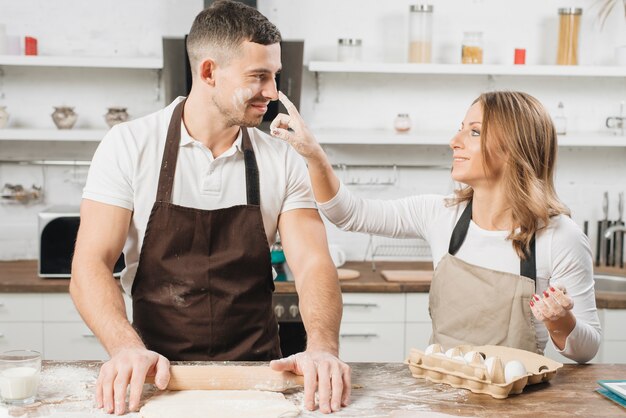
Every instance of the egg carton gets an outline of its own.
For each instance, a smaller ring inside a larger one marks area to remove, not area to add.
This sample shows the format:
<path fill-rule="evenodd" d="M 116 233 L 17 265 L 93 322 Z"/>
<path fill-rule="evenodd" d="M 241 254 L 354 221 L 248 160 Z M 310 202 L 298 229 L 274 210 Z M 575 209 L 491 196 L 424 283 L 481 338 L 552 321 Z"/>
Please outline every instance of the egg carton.
<path fill-rule="evenodd" d="M 527 385 L 549 381 L 563 365 L 544 356 L 523 350 L 507 347 L 490 345 L 480 346 L 462 345 L 452 349 L 453 359 L 441 353 L 426 354 L 418 349 L 411 349 L 408 364 L 413 376 L 417 378 L 423 378 L 435 383 L 444 383 L 456 388 L 464 388 L 476 393 L 487 394 L 498 399 L 503 399 L 512 394 L 520 394 Z M 527 371 L 526 375 L 518 376 L 506 383 L 504 373 L 504 364 L 515 360 L 521 362 Z M 495 357 L 494 364 L 490 374 L 485 364 L 476 357 L 469 364 L 459 356 L 472 351 L 477 352 L 483 358 Z"/>

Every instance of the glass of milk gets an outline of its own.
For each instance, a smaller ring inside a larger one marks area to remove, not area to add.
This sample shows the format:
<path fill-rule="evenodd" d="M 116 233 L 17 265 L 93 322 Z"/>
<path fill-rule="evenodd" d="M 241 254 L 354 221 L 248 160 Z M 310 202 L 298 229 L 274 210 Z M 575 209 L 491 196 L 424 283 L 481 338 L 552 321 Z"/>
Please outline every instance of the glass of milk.
<path fill-rule="evenodd" d="M 27 350 L 14 350 L 4 352 L 0 354 L 0 396 L 5 404 L 16 405 L 22 405 L 29 404 L 34 402 L 37 394 L 40 378 L 41 366 L 41 355 L 39 352 Z"/>

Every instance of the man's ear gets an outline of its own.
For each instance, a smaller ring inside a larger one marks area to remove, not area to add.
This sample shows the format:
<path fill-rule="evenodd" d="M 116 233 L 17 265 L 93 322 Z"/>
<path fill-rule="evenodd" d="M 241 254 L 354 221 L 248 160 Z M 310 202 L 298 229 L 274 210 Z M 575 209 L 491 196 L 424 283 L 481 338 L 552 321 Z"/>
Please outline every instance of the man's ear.
<path fill-rule="evenodd" d="M 215 78 L 216 64 L 214 60 L 210 59 L 206 59 L 200 63 L 199 73 L 201 81 L 212 86 L 216 85 L 215 84 Z"/>

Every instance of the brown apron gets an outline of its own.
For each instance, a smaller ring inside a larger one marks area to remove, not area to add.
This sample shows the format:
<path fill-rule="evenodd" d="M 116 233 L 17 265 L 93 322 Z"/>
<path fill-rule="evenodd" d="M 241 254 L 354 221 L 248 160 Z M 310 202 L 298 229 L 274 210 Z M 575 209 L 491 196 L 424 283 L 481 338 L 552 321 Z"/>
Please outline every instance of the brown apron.
<path fill-rule="evenodd" d="M 247 129 L 242 127 L 246 178 L 247 204 L 213 210 L 205 210 L 180 206 L 170 203 L 180 140 L 181 119 L 185 100 L 176 106 L 170 121 L 159 178 L 157 194 L 146 229 L 137 272 L 132 289 L 134 326 L 148 349 L 156 351 L 171 360 L 265 361 L 281 357 L 277 323 L 271 304 L 274 287 L 269 249 L 260 208 L 259 175 L 256 160 Z"/>
<path fill-rule="evenodd" d="M 542 353 L 538 347 L 535 329 L 529 304 L 536 288 L 535 238 L 531 240 L 530 253 L 526 259 L 520 261 L 521 275 L 496 271 L 469 264 L 454 256 L 461 246 L 467 234 L 472 214 L 472 202 L 470 201 L 454 228 L 449 247 L 449 253 L 444 256 L 435 269 L 429 296 L 429 309 L 432 320 L 433 333 L 431 337 L 431 343 L 438 343 L 447 349 L 465 344 L 476 345 L 500 345 Z"/>

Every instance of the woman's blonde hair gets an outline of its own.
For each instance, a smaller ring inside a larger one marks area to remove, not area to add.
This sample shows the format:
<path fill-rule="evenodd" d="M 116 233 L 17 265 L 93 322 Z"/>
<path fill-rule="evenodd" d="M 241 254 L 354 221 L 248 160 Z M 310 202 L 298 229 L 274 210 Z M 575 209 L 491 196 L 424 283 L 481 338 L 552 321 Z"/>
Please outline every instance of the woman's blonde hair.
<path fill-rule="evenodd" d="M 501 177 L 506 195 L 506 199 L 510 205 L 513 222 L 509 237 L 517 253 L 525 259 L 534 233 L 547 225 L 550 217 L 561 214 L 570 215 L 569 209 L 560 201 L 556 193 L 553 182 L 557 150 L 557 136 L 550 115 L 539 101 L 526 93 L 505 91 L 482 93 L 474 102 L 481 104 L 483 115 L 481 137 L 481 147 L 486 175 L 490 172 L 494 158 L 504 158 L 505 162 Z M 465 187 L 456 191 L 451 203 L 458 204 L 472 199 L 473 191 L 471 187 Z"/>

